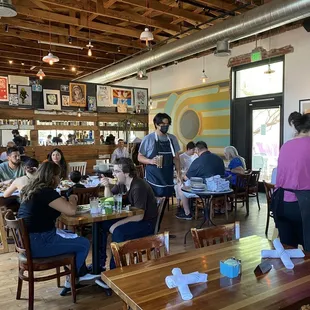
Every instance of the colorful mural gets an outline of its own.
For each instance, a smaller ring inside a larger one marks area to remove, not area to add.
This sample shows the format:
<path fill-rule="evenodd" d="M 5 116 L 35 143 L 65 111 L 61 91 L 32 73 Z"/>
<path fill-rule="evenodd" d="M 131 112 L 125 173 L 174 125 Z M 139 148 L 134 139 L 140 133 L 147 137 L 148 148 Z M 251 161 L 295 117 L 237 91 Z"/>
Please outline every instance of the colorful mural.
<path fill-rule="evenodd" d="M 153 122 L 154 115 L 160 112 L 164 112 L 170 115 L 172 119 L 172 124 L 170 132 L 176 135 L 183 150 L 188 142 L 192 140 L 196 142 L 200 140 L 205 141 L 213 152 L 223 155 L 223 149 L 230 144 L 230 101 L 229 80 L 227 80 L 205 85 L 200 85 L 196 87 L 169 92 L 152 96 L 153 101 L 149 116 L 150 131 L 154 131 Z"/>

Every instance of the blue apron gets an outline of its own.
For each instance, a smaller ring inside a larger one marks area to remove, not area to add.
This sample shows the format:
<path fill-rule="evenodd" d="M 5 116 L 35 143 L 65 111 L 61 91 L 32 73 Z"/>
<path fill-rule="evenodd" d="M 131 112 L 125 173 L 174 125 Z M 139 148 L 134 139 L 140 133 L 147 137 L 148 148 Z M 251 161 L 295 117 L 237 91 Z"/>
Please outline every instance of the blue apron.
<path fill-rule="evenodd" d="M 163 163 L 162 168 L 159 168 L 155 165 L 146 165 L 145 178 L 152 188 L 156 197 L 170 197 L 173 195 L 174 187 L 174 164 L 173 159 L 175 154 L 174 149 L 172 142 L 169 137 L 167 141 L 160 141 L 155 132 L 155 146 L 151 155 L 150 158 L 154 158 L 158 155 L 163 155 Z"/>

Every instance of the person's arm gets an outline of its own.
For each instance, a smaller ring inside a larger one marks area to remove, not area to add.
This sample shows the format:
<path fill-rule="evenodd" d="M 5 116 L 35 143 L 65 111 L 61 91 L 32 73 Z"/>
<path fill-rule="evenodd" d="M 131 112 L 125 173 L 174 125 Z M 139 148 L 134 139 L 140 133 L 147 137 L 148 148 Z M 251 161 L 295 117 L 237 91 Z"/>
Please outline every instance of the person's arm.
<path fill-rule="evenodd" d="M 230 170 L 232 173 L 239 174 L 244 174 L 244 170 L 245 171 L 243 167 L 241 166 L 234 168 Z"/>
<path fill-rule="evenodd" d="M 118 185 L 116 183 L 112 188 L 111 185 L 114 185 L 109 182 L 109 178 L 103 177 L 101 180 L 101 184 L 105 187 L 104 192 L 104 197 L 112 197 L 114 195 L 118 195 L 116 194 L 120 193 L 120 189 Z"/>
<path fill-rule="evenodd" d="M 181 170 L 180 165 L 180 160 L 179 153 L 176 153 L 174 158 L 174 162 L 177 174 L 177 178 L 180 183 L 182 180 Z"/>
<path fill-rule="evenodd" d="M 14 180 L 10 186 L 6 189 L 3 195 L 4 199 L 5 198 L 11 197 L 14 192 L 18 189 L 16 185 L 16 180 Z"/>
<path fill-rule="evenodd" d="M 49 203 L 49 206 L 58 211 L 66 215 L 71 216 L 76 214 L 77 204 L 78 199 L 77 195 L 70 195 L 70 196 L 67 201 L 64 197 L 60 197 L 56 199 Z"/>
<path fill-rule="evenodd" d="M 138 161 L 143 164 L 148 165 L 157 165 L 157 160 L 156 155 L 153 159 L 147 158 L 147 151 L 149 150 L 153 150 L 155 143 L 154 141 L 154 144 L 152 144 L 150 138 L 151 140 L 150 135 L 147 135 L 142 141 L 139 149 L 138 156 Z"/>
<path fill-rule="evenodd" d="M 151 159 L 147 158 L 143 155 L 140 153 L 138 153 L 138 161 L 143 164 L 148 165 L 157 165 L 157 157 L 155 157 Z"/>
<path fill-rule="evenodd" d="M 242 165 L 242 163 L 240 159 L 238 158 L 236 158 L 232 160 L 229 164 L 228 168 L 229 168 L 231 173 L 238 174 L 244 174 L 244 170 L 245 171 Z"/>

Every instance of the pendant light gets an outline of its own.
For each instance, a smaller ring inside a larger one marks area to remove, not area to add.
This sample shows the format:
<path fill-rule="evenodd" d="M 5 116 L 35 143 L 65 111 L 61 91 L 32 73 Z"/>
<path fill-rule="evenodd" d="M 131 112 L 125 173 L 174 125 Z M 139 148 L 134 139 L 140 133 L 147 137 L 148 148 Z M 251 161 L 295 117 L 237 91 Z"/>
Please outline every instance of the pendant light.
<path fill-rule="evenodd" d="M 44 80 L 42 79 L 46 76 L 42 69 L 39 69 L 38 73 L 36 74 L 37 78 L 38 76 L 40 80 Z"/>
<path fill-rule="evenodd" d="M 152 73 L 151 69 L 149 74 L 150 78 L 150 84 L 149 89 L 150 93 L 149 102 L 149 109 L 152 109 L 153 102 L 152 97 Z"/>
<path fill-rule="evenodd" d="M 17 15 L 17 12 L 15 7 L 13 6 L 12 1 L 13 0 L 0 0 L 0 18 L 3 17 L 13 17 Z"/>
<path fill-rule="evenodd" d="M 59 62 L 59 58 L 57 56 L 53 55 L 53 53 L 51 51 L 51 23 L 49 20 L 50 36 L 50 49 L 48 55 L 44 56 L 42 60 L 44 61 L 42 62 L 49 63 L 51 65 L 52 65 L 56 62 Z"/>
<path fill-rule="evenodd" d="M 89 32 L 89 42 L 86 46 L 88 49 L 88 53 L 87 53 L 90 58 L 92 55 L 92 50 L 93 46 L 91 42 L 90 33 L 90 25 L 89 26 L 89 30 L 88 28 Z M 90 23 L 90 16 L 88 19 L 89 23 Z M 90 3 L 89 6 L 90 8 Z"/>
<path fill-rule="evenodd" d="M 77 112 L 77 117 L 81 117 L 82 113 L 81 109 L 79 108 Z"/>
<path fill-rule="evenodd" d="M 149 41 L 153 41 L 154 39 L 154 37 L 152 33 L 147 26 L 144 31 L 140 34 L 140 39 L 141 41 L 145 41 L 146 42 L 146 46 L 149 46 Z M 146 7 L 148 10 L 149 6 L 148 0 L 146 0 Z"/>
<path fill-rule="evenodd" d="M 271 59 L 270 55 L 268 55 L 269 57 L 268 69 L 263 73 L 269 75 L 270 75 L 276 72 L 274 71 L 276 70 L 272 70 L 271 67 Z M 271 12 L 270 14 L 270 21 L 269 36 L 269 52 L 267 53 L 270 53 L 271 47 Z"/>
<path fill-rule="evenodd" d="M 201 79 L 202 83 L 206 83 L 208 79 L 208 77 L 205 72 L 205 56 L 203 56 L 203 67 Z"/>

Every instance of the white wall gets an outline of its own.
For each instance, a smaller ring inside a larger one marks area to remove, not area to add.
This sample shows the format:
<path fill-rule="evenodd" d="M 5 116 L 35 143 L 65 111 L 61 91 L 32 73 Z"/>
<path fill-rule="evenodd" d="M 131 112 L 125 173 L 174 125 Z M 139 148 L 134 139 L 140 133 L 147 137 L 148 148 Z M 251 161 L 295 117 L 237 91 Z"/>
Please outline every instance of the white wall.
<path fill-rule="evenodd" d="M 291 44 L 294 48 L 295 52 L 285 56 L 285 72 L 284 99 L 284 142 L 292 137 L 293 131 L 289 126 L 287 122 L 288 116 L 292 111 L 299 110 L 299 99 L 310 99 L 310 63 L 309 59 L 310 49 L 310 33 L 307 33 L 302 27 L 271 38 L 271 48 L 279 48 Z M 202 58 L 189 60 L 152 73 L 151 82 L 151 95 L 157 94 L 179 89 L 192 87 L 201 84 L 200 79 L 202 71 Z M 209 82 L 213 82 L 228 79 L 230 71 L 227 67 L 228 58 L 219 58 L 209 54 L 205 59 L 205 66 L 206 73 L 209 77 Z M 137 87 L 146 87 L 150 89 L 150 78 L 146 81 L 139 81 L 133 78 L 121 82 L 119 85 Z M 232 50 L 232 56 L 236 56 L 250 52 L 255 46 L 255 42 L 237 47 Z M 263 47 L 269 50 L 269 39 L 258 42 L 258 45 Z"/>

